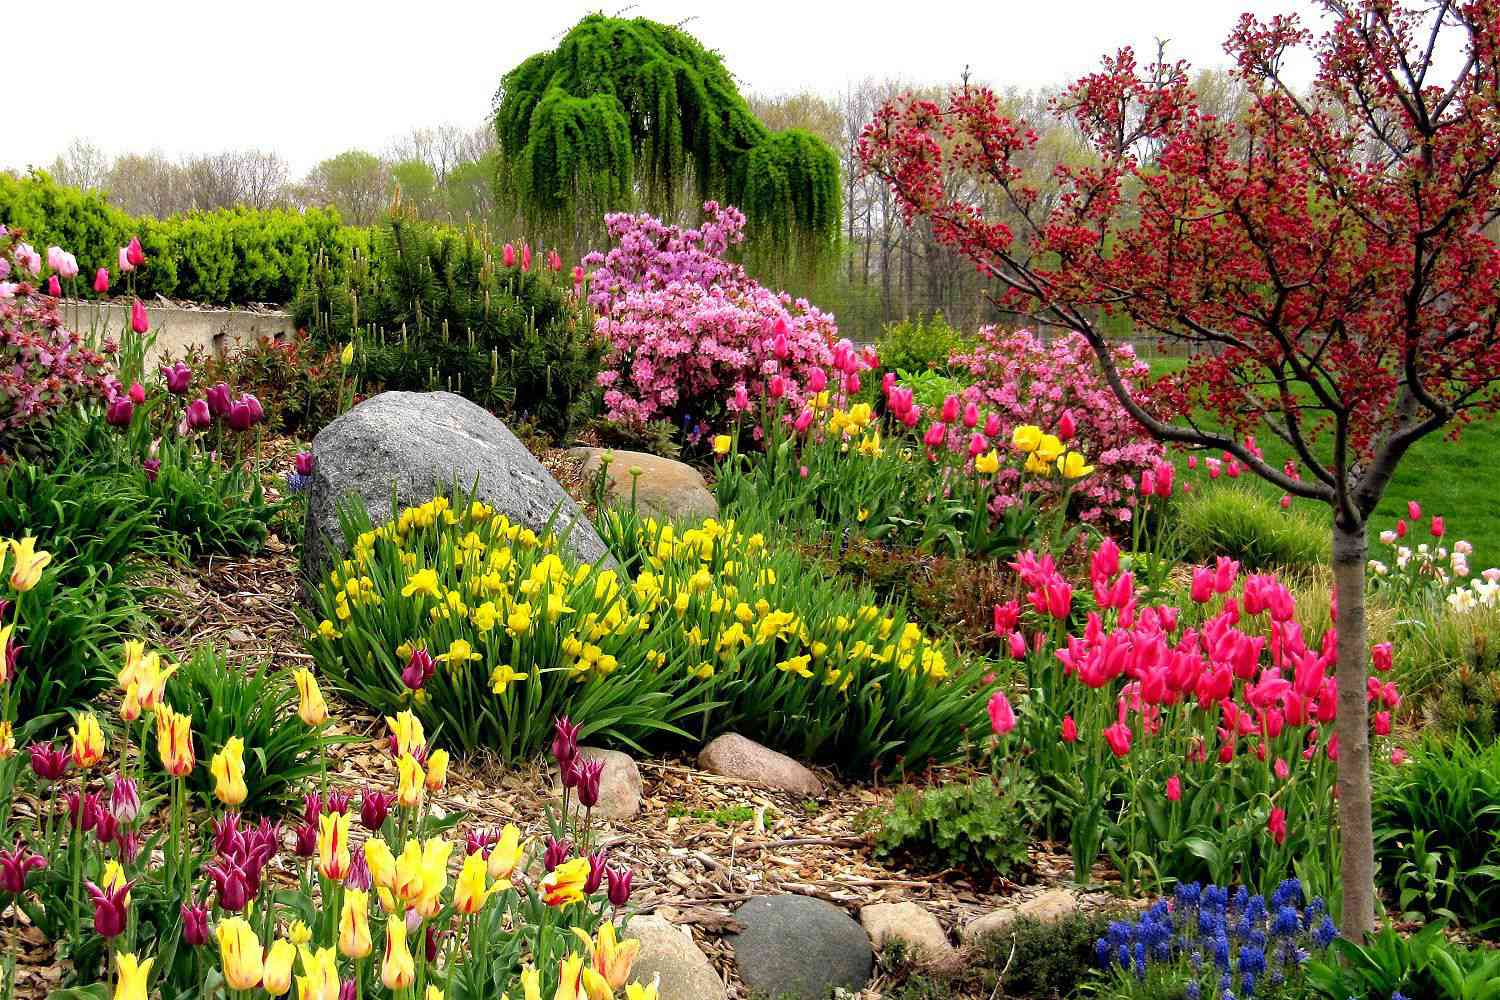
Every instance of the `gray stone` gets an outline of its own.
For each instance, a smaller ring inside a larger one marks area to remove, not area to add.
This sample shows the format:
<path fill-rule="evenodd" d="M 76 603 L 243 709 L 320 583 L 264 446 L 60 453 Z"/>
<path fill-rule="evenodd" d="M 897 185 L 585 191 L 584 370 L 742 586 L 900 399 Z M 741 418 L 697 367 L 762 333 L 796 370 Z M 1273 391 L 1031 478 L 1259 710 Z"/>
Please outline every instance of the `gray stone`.
<path fill-rule="evenodd" d="M 314 439 L 315 468 L 307 488 L 308 505 L 301 567 L 304 584 L 317 580 L 346 546 L 339 527 L 339 504 L 347 498 L 360 496 L 376 525 L 390 520 L 393 487 L 398 508 L 422 504 L 440 490 L 469 490 L 515 522 L 540 533 L 552 521 L 554 532 L 566 535 L 566 548 L 583 561 L 610 559 L 603 542 L 563 489 L 500 420 L 470 401 L 448 392 L 418 393 L 392 391 L 364 401 L 323 428 Z"/>
<path fill-rule="evenodd" d="M 579 752 L 582 757 L 602 759 L 605 765 L 601 774 L 599 798 L 592 810 L 592 816 L 599 820 L 623 820 L 633 818 L 640 810 L 643 782 L 638 765 L 627 753 L 580 745 Z M 561 784 L 554 788 L 554 794 L 561 795 Z"/>
<path fill-rule="evenodd" d="M 694 941 L 686 928 L 680 928 L 658 915 L 652 914 L 631 918 L 623 936 L 640 941 L 640 950 L 632 967 L 631 980 L 648 986 L 656 976 L 660 977 L 660 1000 L 725 1000 L 726 988 L 716 971 Z"/>
<path fill-rule="evenodd" d="M 1054 923 L 1076 912 L 1079 907 L 1079 898 L 1069 889 L 1056 888 L 1045 891 L 1022 902 L 1001 908 L 979 917 L 963 926 L 961 935 L 965 943 L 972 943 L 982 938 L 1004 933 L 1019 917 L 1028 917 L 1045 924 Z"/>
<path fill-rule="evenodd" d="M 606 471 L 606 494 L 616 505 L 629 505 L 633 496 L 639 509 L 657 516 L 680 521 L 698 521 L 718 515 L 718 505 L 701 474 L 685 463 L 643 452 L 601 449 L 592 447 L 578 447 L 570 450 L 569 456 L 583 460 L 583 470 L 586 481 L 592 484 L 607 453 L 611 458 Z M 639 470 L 639 476 L 633 475 L 631 470 Z"/>
<path fill-rule="evenodd" d="M 903 901 L 892 903 L 872 903 L 861 908 L 859 918 L 875 949 L 879 951 L 892 944 L 899 943 L 905 946 L 907 957 L 919 964 L 935 967 L 947 967 L 955 962 L 957 954 L 937 918 L 914 902 Z"/>
<path fill-rule="evenodd" d="M 734 916 L 744 929 L 729 937 L 740 976 L 750 990 L 772 997 L 794 1000 L 825 1000 L 835 987 L 858 992 L 868 983 L 873 969 L 873 953 L 866 932 L 839 907 L 815 898 L 793 894 L 755 897 L 740 905 Z"/>
<path fill-rule="evenodd" d="M 819 796 L 823 794 L 824 786 L 812 771 L 791 758 L 737 734 L 730 733 L 719 736 L 708 744 L 700 753 L 699 766 L 710 773 L 800 795 Z"/>

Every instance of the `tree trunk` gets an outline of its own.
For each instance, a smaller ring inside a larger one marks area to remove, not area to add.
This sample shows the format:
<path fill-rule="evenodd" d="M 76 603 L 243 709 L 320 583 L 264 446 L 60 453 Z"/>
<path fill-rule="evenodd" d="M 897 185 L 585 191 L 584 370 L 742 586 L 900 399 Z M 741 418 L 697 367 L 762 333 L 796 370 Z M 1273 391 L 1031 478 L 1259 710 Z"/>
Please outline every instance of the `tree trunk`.
<path fill-rule="evenodd" d="M 1351 525 L 1337 512 L 1334 520 L 1333 553 L 1334 587 L 1338 608 L 1336 677 L 1338 694 L 1338 714 L 1335 727 L 1339 753 L 1337 788 L 1341 840 L 1342 936 L 1359 944 L 1374 928 L 1375 910 L 1373 841 L 1371 807 L 1370 751 L 1367 694 L 1368 659 L 1364 593 L 1367 535 L 1364 521 Z"/>

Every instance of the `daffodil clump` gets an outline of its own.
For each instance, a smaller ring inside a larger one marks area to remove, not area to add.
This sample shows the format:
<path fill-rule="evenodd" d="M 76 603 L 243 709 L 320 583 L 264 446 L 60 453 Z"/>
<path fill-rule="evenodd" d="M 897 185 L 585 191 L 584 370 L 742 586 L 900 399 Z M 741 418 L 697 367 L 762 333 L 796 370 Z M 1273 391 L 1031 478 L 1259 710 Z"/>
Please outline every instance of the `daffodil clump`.
<path fill-rule="evenodd" d="M 1095 471 L 1087 456 L 1077 449 L 1072 415 L 1050 430 L 1034 425 L 1007 426 L 998 413 L 949 396 L 941 408 L 925 413 L 910 390 L 888 376 L 882 387 L 885 405 L 880 412 L 864 401 L 844 406 L 826 391 L 808 398 L 797 411 L 787 411 L 781 399 L 765 401 L 758 429 L 764 449 L 740 454 L 731 434 L 715 439 L 715 452 L 722 459 L 715 487 L 721 507 L 772 511 L 782 524 L 833 533 L 853 530 L 865 536 L 976 557 L 1008 556 L 1044 533 L 1046 515 L 1066 516 L 1074 485 Z"/>
<path fill-rule="evenodd" d="M 351 511 L 344 536 L 354 539 L 350 555 L 332 570 L 314 596 L 321 617 L 310 621 L 309 646 L 322 671 L 356 696 L 384 710 L 407 708 L 466 748 L 489 745 L 511 760 L 535 754 L 547 736 L 536 720 L 566 713 L 584 721 L 586 732 L 634 744 L 662 734 L 703 737 L 729 727 L 793 752 L 863 767 L 900 756 L 910 763 L 954 752 L 973 709 L 964 696 L 975 672 L 898 612 L 878 606 L 868 595 L 833 584 L 793 553 L 769 547 L 764 536 L 711 520 L 687 529 L 633 519 L 609 529 L 622 564 L 581 565 L 561 550 L 556 539 L 516 525 L 486 505 L 438 497 L 377 528 Z"/>

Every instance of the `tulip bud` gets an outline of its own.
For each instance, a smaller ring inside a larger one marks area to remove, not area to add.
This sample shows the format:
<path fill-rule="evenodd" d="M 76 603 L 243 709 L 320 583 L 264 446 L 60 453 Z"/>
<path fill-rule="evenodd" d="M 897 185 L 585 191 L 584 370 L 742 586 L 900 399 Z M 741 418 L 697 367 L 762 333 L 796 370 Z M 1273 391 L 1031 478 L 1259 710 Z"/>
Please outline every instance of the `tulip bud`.
<path fill-rule="evenodd" d="M 401 675 L 403 682 L 407 688 L 414 691 L 420 690 L 433 675 L 435 670 L 435 665 L 433 659 L 426 649 L 420 647 L 413 650 L 408 662 Z"/>
<path fill-rule="evenodd" d="M 189 404 L 185 412 L 185 422 L 188 428 L 194 430 L 201 430 L 210 426 L 212 422 L 212 416 L 208 402 L 202 399 L 198 399 Z"/>
<path fill-rule="evenodd" d="M 135 404 L 128 396 L 121 396 L 113 400 L 107 405 L 105 414 L 106 422 L 112 426 L 123 427 L 127 426 L 132 422 Z"/>
<path fill-rule="evenodd" d="M 62 292 L 59 280 L 57 274 L 49 275 L 47 283 L 47 290 L 49 295 L 55 298 L 61 297 Z"/>
<path fill-rule="evenodd" d="M 97 269 L 93 284 L 93 288 L 96 293 L 105 294 L 109 291 L 110 285 L 109 272 L 106 267 L 101 267 Z"/>
<path fill-rule="evenodd" d="M 614 906 L 619 907 L 626 905 L 630 897 L 633 875 L 630 869 L 619 869 L 611 868 L 607 871 L 608 893 L 609 902 Z"/>
<path fill-rule="evenodd" d="M 138 382 L 133 382 L 127 393 L 128 397 L 134 404 L 139 405 L 143 404 L 145 400 L 145 394 L 144 387 Z"/>
<path fill-rule="evenodd" d="M 578 767 L 579 779 L 577 789 L 579 801 L 585 808 L 591 808 L 597 803 L 599 795 L 604 762 L 602 758 L 589 758 L 581 761 Z"/>
<path fill-rule="evenodd" d="M 149 330 L 149 318 L 143 303 L 138 298 L 132 301 L 130 320 L 131 330 L 138 335 L 144 335 Z"/>
<path fill-rule="evenodd" d="M 162 463 L 158 458 L 150 458 L 143 461 L 142 465 L 147 481 L 151 483 L 155 483 Z"/>

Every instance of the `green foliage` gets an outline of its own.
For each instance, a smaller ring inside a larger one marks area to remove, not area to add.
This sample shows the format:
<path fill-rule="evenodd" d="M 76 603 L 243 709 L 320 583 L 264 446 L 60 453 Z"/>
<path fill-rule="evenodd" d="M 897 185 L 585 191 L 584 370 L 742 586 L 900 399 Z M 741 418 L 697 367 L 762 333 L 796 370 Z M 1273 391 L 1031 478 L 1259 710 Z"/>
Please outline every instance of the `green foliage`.
<path fill-rule="evenodd" d="M 270 524 L 285 504 L 267 501 L 258 477 L 238 464 L 227 467 L 209 455 L 176 448 L 161 449 L 161 464 L 153 482 L 141 471 L 147 497 L 153 502 L 161 529 L 179 540 L 193 557 L 215 554 L 232 555 L 259 552 L 267 538 Z"/>
<path fill-rule="evenodd" d="M 1330 557 L 1330 531 L 1298 510 L 1281 510 L 1274 501 L 1255 488 L 1232 485 L 1213 485 L 1182 496 L 1175 515 L 1178 542 L 1189 562 L 1212 562 L 1217 555 L 1238 559 L 1247 571 L 1275 568 L 1301 569 L 1329 563 Z"/>
<path fill-rule="evenodd" d="M 1066 1000 L 1079 995 L 1080 986 L 1098 976 L 1095 942 L 1106 935 L 1109 923 L 1125 916 L 1124 910 L 1077 911 L 1044 923 L 1030 916 L 1019 916 L 1000 933 L 979 940 L 980 964 L 998 978 L 1004 996 L 1031 998 L 1035 1000 Z"/>
<path fill-rule="evenodd" d="M 268 434 L 311 437 L 337 415 L 342 372 L 336 347 L 314 345 L 306 333 L 302 332 L 284 343 L 267 337 L 226 352 L 222 357 L 193 352 L 187 360 L 195 373 L 195 391 L 200 395 L 205 388 L 223 381 L 240 392 L 251 392 L 260 400 L 266 415 L 265 427 Z M 370 382 L 363 387 L 368 392 L 375 388 Z"/>
<path fill-rule="evenodd" d="M 135 293 L 145 299 L 158 294 L 214 305 L 291 301 L 320 253 L 342 260 L 342 251 L 366 244 L 363 232 L 342 226 L 336 212 L 315 209 L 306 211 L 234 209 L 187 213 L 161 220 L 133 217 L 109 204 L 103 195 L 58 185 L 42 172 L 19 177 L 0 173 L 0 219 L 25 231 L 36 246 L 57 245 L 75 254 L 82 269 L 75 292 L 93 298 L 91 275 L 100 266 L 110 267 L 119 293 L 121 276 L 115 273 L 118 249 L 139 235 L 149 262 L 133 276 Z"/>
<path fill-rule="evenodd" d="M 916 403 L 925 411 L 938 412 L 947 396 L 961 394 L 966 384 L 957 377 L 928 370 L 911 371 L 898 368 L 897 373 L 900 384 L 911 389 Z M 872 394 L 878 393 L 878 383 L 871 378 L 870 383 Z"/>
<path fill-rule="evenodd" d="M 592 404 L 603 349 L 593 335 L 591 323 L 572 294 L 571 279 L 546 269 L 539 258 L 530 271 L 504 266 L 500 249 L 472 229 L 459 232 L 393 214 L 375 233 L 373 252 L 351 254 L 342 263 L 321 258 L 293 310 L 298 325 L 311 331 L 316 345 L 329 348 L 353 339 L 358 342 L 354 372 L 363 384 L 378 383 L 389 389 L 418 390 L 449 389 L 508 416 L 535 418 L 550 434 L 566 435 Z"/>
<path fill-rule="evenodd" d="M 1500 742 L 1478 747 L 1465 739 L 1444 743 L 1429 738 L 1402 766 L 1384 764 L 1375 774 L 1372 809 L 1379 883 L 1391 892 L 1400 911 L 1456 920 L 1472 932 L 1493 935 L 1500 929 Z"/>
<path fill-rule="evenodd" d="M 1327 956 L 1316 958 L 1307 965 L 1306 979 L 1320 997 L 1335 1000 L 1354 998 L 1384 1000 L 1398 992 L 1414 1000 L 1495 1000 L 1500 997 L 1500 952 L 1492 949 L 1469 950 L 1447 940 L 1436 923 L 1407 938 L 1388 925 L 1359 946 L 1342 939 L 1336 940 Z"/>
<path fill-rule="evenodd" d="M 914 374 L 925 372 L 949 373 L 948 359 L 954 354 L 973 351 L 976 340 L 948 324 L 942 312 L 938 311 L 928 317 L 918 317 L 886 325 L 877 344 L 877 353 L 884 368 Z M 909 385 L 908 378 L 903 375 L 902 382 Z"/>
<path fill-rule="evenodd" d="M 292 800 L 303 780 L 319 773 L 319 732 L 303 724 L 295 713 L 298 697 L 290 673 L 264 664 L 248 669 L 228 662 L 210 647 L 196 648 L 167 682 L 167 702 L 192 715 L 196 758 L 205 764 L 235 735 L 244 740 L 248 795 L 242 809 L 251 814 L 277 815 L 277 807 Z M 188 783 L 207 800 L 212 800 L 213 780 L 206 765 L 194 769 Z M 324 735 L 322 741 L 339 743 L 340 737 Z"/>
<path fill-rule="evenodd" d="M 1026 865 L 1030 832 L 1027 821 L 1034 789 L 1029 781 L 1017 775 L 998 787 L 989 779 L 941 785 L 921 792 L 904 788 L 882 816 L 874 844 L 879 857 L 898 857 L 926 871 L 960 870 L 980 881 L 1009 877 Z"/>
<path fill-rule="evenodd" d="M 682 30 L 643 18 L 625 19 L 591 13 L 571 29 L 554 51 L 534 54 L 502 77 L 495 121 L 501 153 L 499 189 L 535 221 L 574 224 L 576 215 L 596 218 L 605 211 L 635 209 L 636 191 L 644 192 L 645 208 L 674 217 L 679 198 L 692 188 L 698 202 L 714 198 L 745 210 L 754 245 L 779 256 L 793 247 L 816 259 L 831 250 L 837 238 L 841 208 L 838 153 L 823 140 L 798 128 L 773 133 L 754 116 L 719 57 Z"/>

